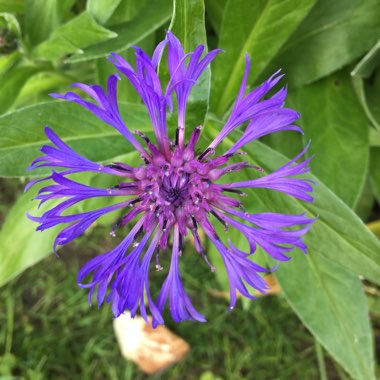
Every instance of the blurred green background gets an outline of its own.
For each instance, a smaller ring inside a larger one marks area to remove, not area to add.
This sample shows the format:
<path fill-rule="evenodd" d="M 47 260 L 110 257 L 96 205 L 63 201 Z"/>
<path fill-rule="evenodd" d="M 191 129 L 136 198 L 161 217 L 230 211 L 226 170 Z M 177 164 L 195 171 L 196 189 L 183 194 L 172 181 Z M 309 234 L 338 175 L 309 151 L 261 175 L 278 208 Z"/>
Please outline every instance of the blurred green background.
<path fill-rule="evenodd" d="M 133 61 L 132 45 L 137 44 L 150 53 L 170 27 L 184 43 L 186 52 L 205 41 L 209 49 L 220 47 L 225 50 L 202 79 L 190 102 L 189 122 L 201 117 L 205 121 L 208 137 L 220 126 L 236 95 L 244 70 L 246 51 L 250 54 L 252 67 L 249 84 L 252 88 L 281 67 L 286 76 L 281 82 L 289 85 L 288 105 L 302 113 L 300 124 L 305 132 L 304 138 L 286 133 L 268 137 L 253 148 L 251 160 L 270 169 L 299 152 L 303 144 L 311 138 L 312 172 L 318 179 L 315 204 L 305 206 L 263 193 L 252 206 L 278 212 L 307 212 L 320 217 L 308 237 L 309 255 L 304 257 L 299 253 L 275 274 L 284 292 L 252 302 L 240 301 L 233 313 L 227 313 L 228 299 L 214 297 L 215 291 L 227 289 L 225 275 L 211 274 L 189 247 L 181 263 L 184 281 L 195 304 L 209 320 L 208 324 L 173 323 L 167 314 L 168 327 L 191 344 L 191 351 L 184 361 L 150 378 L 157 379 L 375 379 L 380 373 L 380 244 L 375 235 L 380 235 L 380 1 L 373 0 L 183 0 L 114 0 L 0 0 L 0 239 L 0 379 L 142 379 L 147 377 L 134 364 L 122 358 L 112 328 L 112 313 L 108 305 L 100 310 L 87 304 L 87 294 L 76 286 L 76 272 L 85 261 L 113 246 L 109 233 L 111 220 L 100 221 L 95 229 L 59 252 L 60 260 L 50 254 L 55 231 L 34 234 L 35 225 L 25 218 L 25 211 L 36 211 L 32 193 L 22 194 L 28 176 L 26 169 L 44 142 L 43 127 L 47 123 L 91 159 L 103 161 L 126 152 L 123 145 L 114 137 L 98 139 L 103 126 L 78 107 L 51 99 L 49 92 L 63 92 L 75 81 L 104 84 L 114 67 L 105 59 L 112 50 Z M 136 94 L 123 80 L 119 88 L 119 99 L 126 118 L 140 129 L 149 128 L 141 114 Z M 155 276 L 152 286 L 158 287 L 163 277 Z M 217 253 L 210 250 L 210 255 L 217 261 Z"/>

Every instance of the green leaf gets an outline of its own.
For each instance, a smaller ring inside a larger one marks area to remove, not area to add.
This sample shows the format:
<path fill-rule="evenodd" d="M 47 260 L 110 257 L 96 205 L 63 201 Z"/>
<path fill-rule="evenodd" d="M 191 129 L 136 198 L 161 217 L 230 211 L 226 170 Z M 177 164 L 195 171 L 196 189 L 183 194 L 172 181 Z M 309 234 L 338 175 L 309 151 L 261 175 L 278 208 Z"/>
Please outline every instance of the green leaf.
<path fill-rule="evenodd" d="M 25 0 L 25 24 L 27 37 L 33 46 L 38 44 L 47 39 L 53 31 L 58 27 L 60 20 L 58 12 L 58 4 L 59 0 Z"/>
<path fill-rule="evenodd" d="M 100 43 L 85 49 L 82 53 L 78 53 L 67 59 L 66 62 L 73 63 L 90 60 L 106 56 L 111 52 L 120 53 L 150 34 L 169 20 L 172 10 L 170 0 L 151 0 L 148 6 L 144 11 L 131 21 L 112 28 L 112 30 L 119 36 L 105 43 Z"/>
<path fill-rule="evenodd" d="M 58 59 L 67 54 L 82 52 L 82 48 L 116 37 L 117 33 L 109 30 L 98 24 L 88 12 L 82 12 L 82 13 L 58 28 L 54 31 L 48 40 L 37 46 L 33 53 L 34 57 L 50 60 Z"/>
<path fill-rule="evenodd" d="M 313 173 L 350 206 L 354 207 L 359 196 L 365 180 L 369 156 L 368 146 L 369 142 L 368 133 L 368 123 L 365 115 L 352 87 L 349 75 L 343 71 L 301 88 L 298 92 L 298 103 L 297 108 L 302 116 L 300 120 L 306 140 L 311 139 L 312 143 L 309 150 L 309 155 L 315 155 L 312 165 Z M 337 176 L 337 172 L 345 174 Z"/>
<path fill-rule="evenodd" d="M 374 368 L 374 359 L 371 327 L 368 312 L 368 307 L 362 285 L 358 277 L 342 268 L 342 267 L 309 249 L 310 253 L 306 256 L 298 252 L 294 254 L 291 262 L 283 263 L 275 273 L 285 294 L 290 304 L 304 324 L 342 367 L 356 380 L 368 380 L 375 379 Z"/>
<path fill-rule="evenodd" d="M 0 244 L 1 258 L 2 262 L 0 268 L 0 286 L 4 284 L 18 274 L 44 257 L 52 251 L 54 238 L 57 233 L 57 227 L 43 232 L 35 232 L 37 224 L 29 220 L 25 215 L 27 210 L 32 214 L 36 215 L 52 206 L 44 204 L 38 211 L 38 201 L 32 201 L 33 195 L 30 191 L 20 196 L 18 200 L 10 210 L 0 231 Z"/>
<path fill-rule="evenodd" d="M 115 157 L 131 151 L 131 145 L 114 129 L 98 119 L 88 111 L 78 105 L 68 102 L 55 101 L 24 108 L 9 114 L 0 117 L 0 176 L 10 177 L 31 175 L 37 176 L 50 170 L 27 172 L 27 168 L 34 159 L 40 155 L 39 148 L 44 144 L 50 143 L 43 132 L 44 125 L 48 125 L 75 150 L 94 161 L 108 161 Z M 147 117 L 145 107 L 123 103 L 122 108 L 122 115 L 131 131 L 138 129 L 146 132 L 151 130 L 151 125 Z"/>
<path fill-rule="evenodd" d="M 288 83 L 294 86 L 301 86 L 330 74 L 348 64 L 365 53 L 377 42 L 380 31 L 379 15 L 380 11 L 380 2 L 376 0 L 338 0 L 334 1 L 326 0 L 319 0 L 315 6 L 275 59 L 267 73 L 281 67 L 286 74 Z"/>
<path fill-rule="evenodd" d="M 25 83 L 32 75 L 38 72 L 38 68 L 31 66 L 26 66 L 22 67 L 17 67 L 13 68 L 0 78 L 0 86 L 1 90 L 0 95 L 0 113 L 6 112 L 13 104 L 17 98 Z"/>
<path fill-rule="evenodd" d="M 355 213 L 350 208 L 316 177 L 309 173 L 308 177 L 316 181 L 314 202 L 310 203 L 304 202 L 274 191 L 267 191 L 259 188 L 249 192 L 256 204 L 260 203 L 266 211 L 297 214 L 306 212 L 310 217 L 318 217 L 306 239 L 310 254 L 320 255 L 352 272 L 365 277 L 380 285 L 380 243 Z M 262 168 L 268 173 L 272 172 L 290 160 L 276 152 L 269 147 L 259 142 L 254 142 L 246 149 L 247 153 L 246 159 Z M 208 124 L 204 131 L 212 138 L 216 135 L 218 130 L 212 124 Z M 245 176 L 252 179 L 252 171 L 246 171 Z M 232 141 L 226 138 L 226 142 L 231 146 Z M 242 180 L 241 174 L 238 180 Z"/>
<path fill-rule="evenodd" d="M 105 24 L 112 15 L 122 0 L 88 0 L 86 6 L 88 12 L 101 24 Z"/>
<path fill-rule="evenodd" d="M 371 182 L 377 202 L 380 204 L 380 147 L 372 147 L 370 151 L 370 176 Z"/>
<path fill-rule="evenodd" d="M 213 111 L 218 115 L 222 115 L 237 94 L 244 71 L 245 65 L 245 53 L 249 54 L 252 61 L 252 69 L 249 84 L 253 83 L 287 40 L 291 34 L 308 13 L 316 0 L 248 0 L 229 0 L 226 6 L 220 35 L 219 46 L 226 51 L 225 56 L 219 58 L 215 63 L 213 71 L 213 76 L 211 106 Z"/>
<path fill-rule="evenodd" d="M 204 0 L 174 0 L 174 7 L 173 16 L 170 28 L 181 42 L 185 52 L 193 51 L 197 46 L 201 44 L 205 45 L 205 54 L 207 51 L 207 41 L 204 16 L 205 16 Z M 199 78 L 190 95 L 187 104 L 186 124 L 192 129 L 199 125 L 203 125 L 206 113 L 207 113 L 210 88 L 210 69 L 208 66 Z"/>
<path fill-rule="evenodd" d="M 0 0 L 0 12 L 19 13 L 21 14 L 24 13 L 24 0 Z"/>

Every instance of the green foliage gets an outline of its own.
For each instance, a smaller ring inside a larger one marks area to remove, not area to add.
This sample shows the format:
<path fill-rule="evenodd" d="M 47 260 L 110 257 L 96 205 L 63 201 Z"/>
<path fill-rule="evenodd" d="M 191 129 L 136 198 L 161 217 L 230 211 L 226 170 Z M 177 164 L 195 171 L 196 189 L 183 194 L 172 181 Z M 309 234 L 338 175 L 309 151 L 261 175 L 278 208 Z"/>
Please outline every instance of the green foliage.
<path fill-rule="evenodd" d="M 76 150 L 87 157 L 95 161 L 105 161 L 126 153 L 130 148 L 127 141 L 121 137 L 119 133 L 104 123 L 80 106 L 72 103 L 56 101 L 58 102 L 45 103 L 21 109 L 16 112 L 0 117 L 0 175 L 4 177 L 12 177 L 16 176 L 23 177 L 27 174 L 26 170 L 34 158 L 38 157 L 38 150 L 42 145 L 50 142 L 44 134 L 43 125 L 48 125 L 68 142 Z M 146 109 L 126 104 L 122 109 L 128 126 L 132 130 L 137 129 L 146 132 L 150 132 L 150 125 L 146 116 Z M 33 177 L 47 172 L 42 169 L 37 173 L 32 173 Z"/>
<path fill-rule="evenodd" d="M 20 14 L 24 12 L 24 0 L 0 0 L 0 12 L 20 13 Z"/>
<path fill-rule="evenodd" d="M 31 44 L 35 45 L 47 39 L 50 35 L 59 25 L 60 21 L 59 8 L 58 6 L 59 0 L 26 0 L 25 5 L 25 25 L 26 33 Z"/>
<path fill-rule="evenodd" d="M 325 0 L 319 0 L 315 6 L 286 44 L 270 66 L 269 73 L 281 66 L 287 74 L 287 82 L 292 86 L 300 86 L 321 78 L 341 68 L 367 52 L 377 40 L 380 30 L 379 16 L 380 4 L 377 0 L 339 0 L 335 1 Z"/>
<path fill-rule="evenodd" d="M 37 46 L 33 54 L 38 58 L 52 60 L 60 58 L 67 54 L 74 53 L 82 54 L 83 48 L 102 42 L 102 41 L 117 37 L 117 33 L 111 31 L 106 29 L 96 22 L 88 12 L 83 12 L 65 24 L 57 28 L 52 34 L 48 40 Z"/>
<path fill-rule="evenodd" d="M 2 90 L 0 93 L 0 114 L 8 110 L 10 106 L 14 103 L 26 82 L 30 77 L 38 72 L 38 68 L 31 66 L 22 66 L 20 67 L 15 67 L 7 71 L 5 75 L 4 74 L 0 80 L 0 85 Z"/>
<path fill-rule="evenodd" d="M 217 34 L 219 35 L 222 21 L 223 17 L 223 13 L 227 2 L 227 0 L 205 0 L 205 4 L 208 17 L 209 20 Z"/>
<path fill-rule="evenodd" d="M 44 257 L 52 251 L 52 246 L 55 237 L 59 229 L 55 228 L 44 232 L 36 233 L 34 223 L 26 217 L 26 210 L 32 214 L 37 214 L 41 211 L 46 210 L 50 207 L 45 204 L 39 211 L 37 202 L 31 202 L 33 195 L 29 192 L 20 196 L 17 202 L 8 212 L 6 221 L 2 226 L 0 233 L 0 247 L 2 263 L 0 267 L 0 286 L 2 285 L 18 274 Z"/>
<path fill-rule="evenodd" d="M 212 110 L 221 115 L 230 104 L 238 91 L 245 66 L 245 56 L 248 52 L 252 60 L 252 73 L 250 77 L 250 84 L 254 81 L 287 40 L 291 34 L 304 18 L 314 4 L 316 0 L 269 0 L 248 0 L 229 0 L 226 6 L 219 38 L 219 46 L 226 51 L 226 57 L 217 61 L 214 66 L 212 102 Z M 282 33 L 275 33 L 280 29 Z"/>
<path fill-rule="evenodd" d="M 87 3 L 87 9 L 99 23 L 104 24 L 105 24 L 115 11 L 119 4 L 120 4 L 121 0 L 88 0 Z"/>
<path fill-rule="evenodd" d="M 380 63 L 380 40 L 375 45 L 360 61 L 351 72 L 353 79 L 353 84 L 362 107 L 367 116 L 370 123 L 378 130 L 380 130 L 380 108 L 378 100 L 380 89 L 380 79 L 379 70 L 376 70 Z"/>
<path fill-rule="evenodd" d="M 370 163 L 370 175 L 371 181 L 373 188 L 374 194 L 378 202 L 380 203 L 380 169 L 379 171 L 380 165 L 380 148 L 378 147 L 373 147 L 374 148 L 371 148 L 370 158 L 371 156 Z"/>
<path fill-rule="evenodd" d="M 292 262 L 280 267 L 276 275 L 290 304 L 305 325 L 317 339 L 354 379 L 375 380 L 374 363 L 374 356 L 372 346 L 373 338 L 368 313 L 367 301 L 360 281 L 357 276 L 345 270 L 340 266 L 318 254 L 312 254 L 305 256 L 298 254 L 293 257 Z"/>
<path fill-rule="evenodd" d="M 216 135 L 234 100 L 244 73 L 246 52 L 250 54 L 252 70 L 248 83 L 250 87 L 282 67 L 289 89 L 288 106 L 301 112 L 300 124 L 305 132 L 303 143 L 311 139 L 310 154 L 314 154 L 311 177 L 317 182 L 314 202 L 309 204 L 266 190 L 248 191 L 253 202 L 246 207 L 248 211 L 302 213 L 318 218 L 307 235 L 308 255 L 293 251 L 291 262 L 281 264 L 276 274 L 289 305 L 330 356 L 354 379 L 375 379 L 373 341 L 366 298 L 361 279 L 380 285 L 380 243 L 363 223 L 380 219 L 380 47 L 378 38 L 380 31 L 380 4 L 378 0 L 235 0 L 148 0 L 0 0 L 0 53 L 0 114 L 8 112 L 0 117 L 0 176 L 20 179 L 46 174 L 46 170 L 30 173 L 25 170 L 37 156 L 39 147 L 48 142 L 43 132 L 44 125 L 49 125 L 74 149 L 94 161 L 139 160 L 137 155 L 129 154 L 130 146 L 117 132 L 77 105 L 56 100 L 48 101 L 47 93 L 64 91 L 74 81 L 105 84 L 107 76 L 116 70 L 104 59 L 112 50 L 132 60 L 131 44 L 140 44 L 150 53 L 169 27 L 181 39 L 187 53 L 202 43 L 208 50 L 216 46 L 225 50 L 202 76 L 190 97 L 187 116 L 187 133 L 207 119 L 203 142 Z M 208 308 L 207 313 L 214 322 L 197 328 L 201 335 L 198 340 L 186 324 L 173 327 L 194 345 L 194 357 L 171 370 L 170 376 L 180 376 L 198 363 L 203 363 L 194 375 L 203 379 L 242 378 L 251 370 L 258 379 L 279 377 L 278 358 L 289 349 L 286 332 L 282 330 L 283 321 L 275 311 L 287 306 L 279 299 L 258 301 L 244 311 L 235 311 L 234 318 Z M 33 194 L 29 192 L 20 196 L 13 206 L 1 205 L 1 214 L 7 214 L 0 231 L 0 286 L 50 253 L 56 230 L 34 233 L 36 225 L 25 217 L 25 212 L 38 213 L 36 202 L 31 202 Z M 87 317 L 78 338 L 82 349 L 65 359 L 71 362 L 80 356 L 83 377 L 95 378 L 98 369 L 100 378 L 140 378 L 131 364 L 111 371 L 106 358 L 101 364 L 93 364 L 93 349 L 102 357 L 113 351 L 109 332 L 105 328 L 110 313 L 107 309 L 100 316 L 104 328 L 91 340 L 88 331 L 99 317 Z M 270 172 L 281 166 L 300 149 L 302 142 L 300 136 L 290 133 L 279 133 L 248 146 L 246 159 Z M 39 350 L 31 361 L 33 370 L 26 371 L 18 359 L 31 350 L 23 336 L 16 335 L 18 348 L 11 352 L 9 338 L 4 356 L 0 358 L 0 372 L 10 376 L 17 366 L 28 378 L 69 376 L 63 360 L 55 370 L 49 363 L 46 373 L 34 359 L 50 354 Z M 151 126 L 145 109 L 122 80 L 119 84 L 120 107 L 123 117 L 130 130 L 139 129 L 151 136 Z M 217 280 L 223 288 L 229 287 L 220 256 L 210 245 L 209 253 L 217 269 L 216 276 L 202 271 L 195 260 L 184 263 L 193 271 L 184 271 L 186 280 L 198 295 Z M 63 315 L 58 324 L 63 330 L 77 313 L 88 313 L 85 297 L 78 293 L 72 295 L 73 302 L 54 313 L 53 293 L 47 293 L 46 302 L 32 307 L 43 315 Z M 296 359 L 283 359 L 281 378 L 314 378 L 318 375 L 309 368 L 316 365 L 313 347 L 308 355 L 309 367 Z M 240 341 L 247 342 L 238 363 L 236 354 L 229 357 L 220 371 L 206 363 L 222 362 L 217 346 L 225 345 L 227 352 L 237 352 L 241 346 Z M 26 312 L 12 306 L 13 299 L 8 290 L 5 298 L 0 295 L 0 302 L 17 313 L 18 328 L 23 332 L 22 317 Z M 265 358 L 265 368 L 273 366 L 273 373 L 251 361 L 271 349 L 273 340 L 277 355 Z M 89 176 L 86 180 L 100 187 L 112 186 L 112 178 Z M 245 249 L 247 242 L 238 233 L 229 235 L 237 246 Z M 28 270 L 19 281 L 34 281 L 43 269 L 43 263 L 32 277 Z M 107 199 L 91 200 L 87 206 L 93 208 L 105 206 Z M 269 266 L 265 253 L 258 251 L 254 260 Z M 113 215 L 98 221 L 109 229 Z M 292 334 L 298 322 L 291 326 L 289 311 L 285 319 Z M 318 359 L 323 374 L 323 353 L 318 349 Z M 247 170 L 237 178 L 252 178 L 253 173 Z M 56 337 L 48 320 L 46 334 Z M 256 324 L 263 329 L 265 338 L 258 344 L 261 333 Z M 312 346 L 310 338 L 304 330 L 303 338 Z M 211 83 L 211 110 L 207 115 Z M 198 302 L 207 304 L 206 296 L 202 295 Z M 167 80 L 167 73 L 160 69 L 160 75 Z M 276 306 L 265 311 L 272 301 Z M 70 283 L 76 282 L 72 273 Z M 234 320 L 232 329 L 226 328 Z"/>
<path fill-rule="evenodd" d="M 304 256 L 299 252 L 293 254 L 291 262 L 281 264 L 276 274 L 284 291 L 292 306 L 300 318 L 320 342 L 353 377 L 359 379 L 374 379 L 373 369 L 372 338 L 364 294 L 358 274 L 380 284 L 380 243 L 366 228 L 357 215 L 321 182 L 315 177 L 310 177 L 317 181 L 317 189 L 314 202 L 309 204 L 267 191 L 250 191 L 249 196 L 256 201 L 246 208 L 251 212 L 267 210 L 298 214 L 304 212 L 318 218 L 305 240 L 310 254 Z M 267 172 L 271 172 L 286 163 L 286 159 L 266 146 L 257 142 L 253 144 L 247 159 L 255 165 L 259 165 Z M 252 175 L 246 172 L 246 180 Z M 227 284 L 223 274 L 221 280 Z M 212 131 L 210 124 L 206 131 Z M 233 242 L 238 246 L 243 242 Z M 342 351 L 342 338 L 345 342 Z M 217 133 L 213 130 L 212 137 Z M 219 268 L 218 263 L 213 263 Z"/>
<path fill-rule="evenodd" d="M 127 49 L 132 45 L 137 43 L 142 39 L 160 27 L 170 19 L 171 13 L 170 0 L 151 0 L 148 7 L 142 11 L 132 20 L 116 26 L 111 29 L 117 34 L 117 37 L 105 43 L 97 44 L 87 49 L 84 49 L 83 53 L 74 54 L 74 55 L 65 61 L 69 63 L 74 63 L 107 56 L 111 51 L 119 53 Z"/>
<path fill-rule="evenodd" d="M 313 173 L 323 180 L 325 184 L 350 206 L 354 207 L 359 196 L 366 176 L 369 152 L 368 145 L 368 122 L 365 114 L 355 94 L 349 77 L 346 71 L 342 71 L 300 89 L 297 94 L 298 111 L 302 114 L 301 124 L 305 133 L 305 140 L 311 139 L 312 143 L 309 153 L 316 155 L 313 164 Z M 336 176 L 337 171 L 346 175 Z"/>
<path fill-rule="evenodd" d="M 138 16 L 141 12 L 146 12 L 147 8 L 147 0 L 121 0 L 121 1 L 109 20 L 108 19 L 107 25 L 118 25 L 132 20 Z M 170 4 L 168 4 L 168 5 L 170 9 Z"/>

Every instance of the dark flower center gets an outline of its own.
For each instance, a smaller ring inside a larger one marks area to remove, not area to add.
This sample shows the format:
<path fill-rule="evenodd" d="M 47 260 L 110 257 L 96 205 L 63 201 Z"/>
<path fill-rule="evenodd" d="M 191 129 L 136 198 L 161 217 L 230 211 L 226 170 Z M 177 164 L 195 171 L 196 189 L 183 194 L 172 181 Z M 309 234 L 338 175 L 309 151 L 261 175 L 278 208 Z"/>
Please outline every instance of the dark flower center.
<path fill-rule="evenodd" d="M 182 174 L 178 179 L 178 176 L 166 177 L 163 179 L 160 185 L 160 196 L 165 200 L 171 204 L 176 207 L 182 207 L 185 199 L 189 196 L 189 176 L 186 174 Z"/>

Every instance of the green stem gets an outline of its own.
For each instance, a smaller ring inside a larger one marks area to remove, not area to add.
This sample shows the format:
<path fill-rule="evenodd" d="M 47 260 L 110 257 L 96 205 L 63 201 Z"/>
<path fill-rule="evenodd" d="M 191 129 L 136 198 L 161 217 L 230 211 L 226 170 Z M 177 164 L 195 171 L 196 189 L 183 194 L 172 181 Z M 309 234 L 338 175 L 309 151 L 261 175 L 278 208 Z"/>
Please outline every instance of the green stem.
<path fill-rule="evenodd" d="M 322 347 L 316 339 L 315 340 L 315 347 L 317 358 L 318 366 L 321 380 L 328 380 L 325 362 L 324 357 L 323 349 Z"/>
<path fill-rule="evenodd" d="M 6 300 L 7 312 L 7 331 L 5 345 L 5 353 L 10 353 L 11 351 L 13 334 L 14 320 L 14 303 L 13 299 L 10 294 L 9 294 Z"/>

